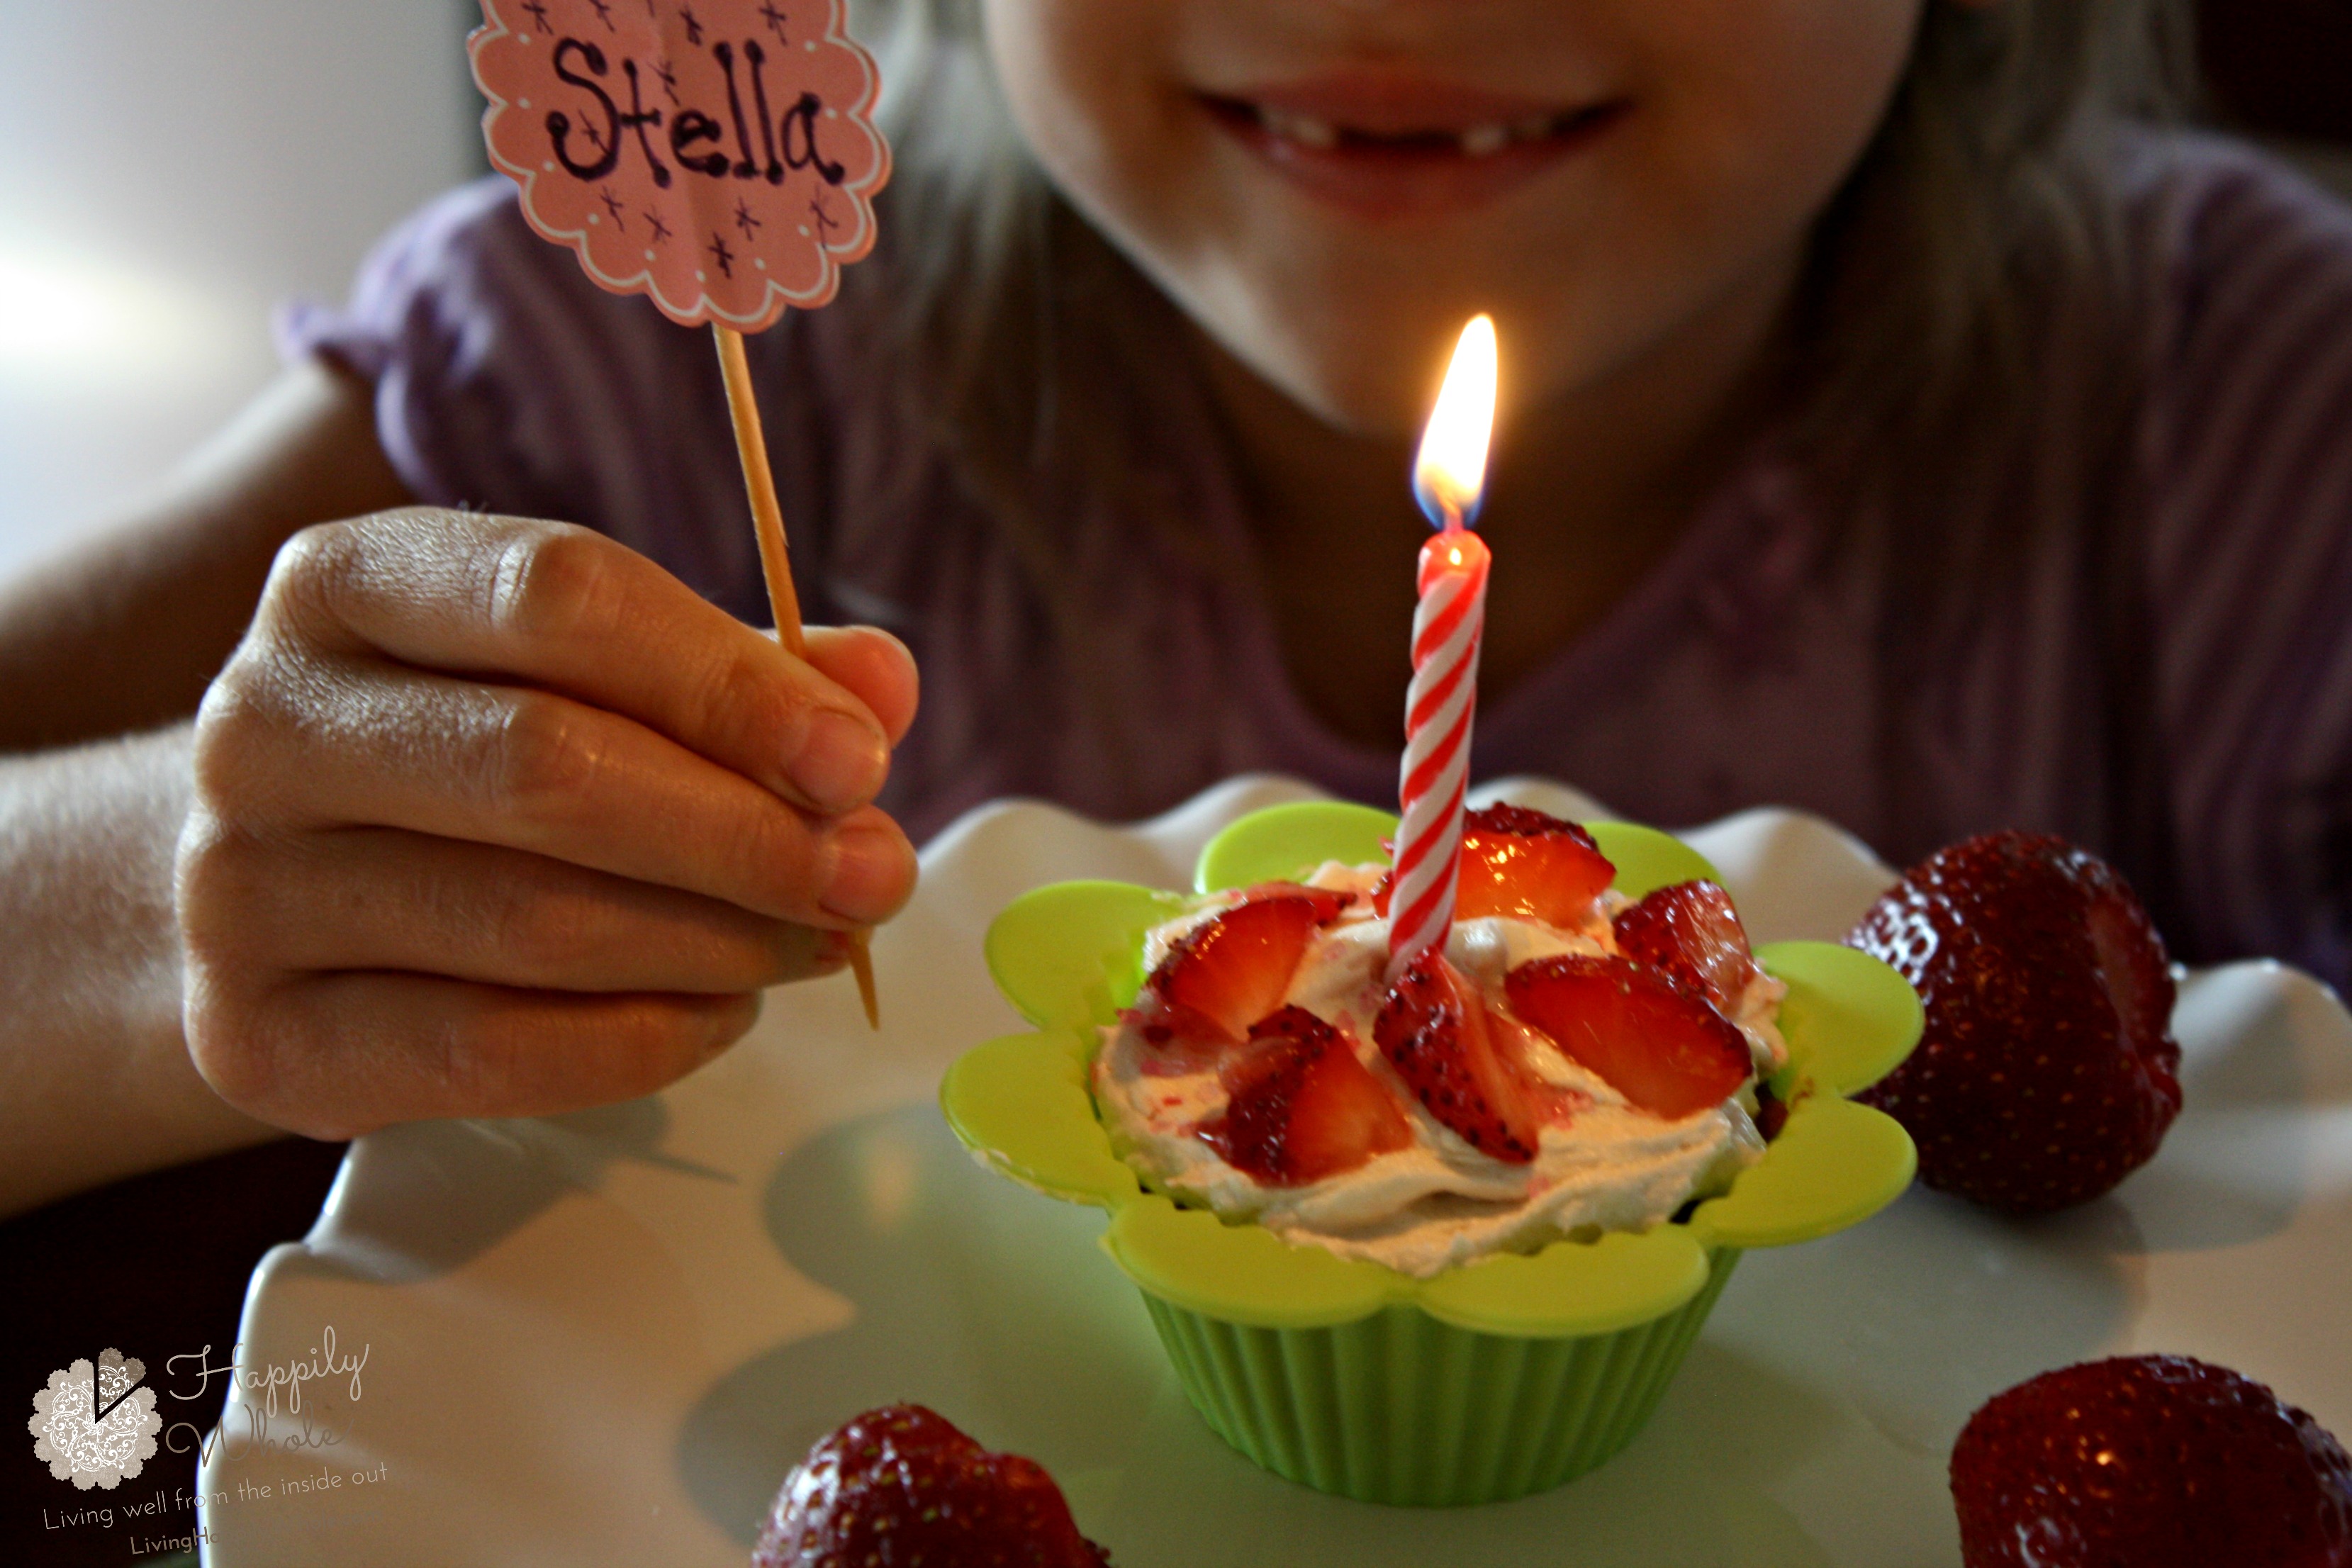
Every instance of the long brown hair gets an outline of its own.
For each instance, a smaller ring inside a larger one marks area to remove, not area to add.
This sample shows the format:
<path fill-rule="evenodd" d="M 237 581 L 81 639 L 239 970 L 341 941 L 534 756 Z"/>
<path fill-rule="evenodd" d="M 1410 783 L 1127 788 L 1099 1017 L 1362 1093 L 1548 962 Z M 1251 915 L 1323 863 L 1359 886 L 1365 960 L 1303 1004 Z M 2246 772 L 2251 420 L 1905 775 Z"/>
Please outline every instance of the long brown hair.
<path fill-rule="evenodd" d="M 2126 197 L 2131 128 L 2179 117 L 2194 98 L 2193 18 L 2184 0 L 2011 0 L 1986 8 L 1931 3 L 1907 77 L 1878 136 L 1821 226 L 1802 321 L 1810 380 L 1792 440 L 1842 536 L 1873 551 L 1882 604 L 1878 645 L 1881 848 L 1904 858 L 1930 848 L 1951 826 L 1941 812 L 1933 722 L 1916 705 L 2040 554 L 2063 552 L 2097 658 L 2063 674 L 2072 706 L 2094 737 L 2073 821 L 2041 824 L 2078 837 L 2124 867 L 2159 921 L 2179 930 L 2169 792 L 2152 687 L 2153 637 L 2136 549 L 2133 442 L 2152 367 L 2140 360 L 2154 276 L 2139 264 Z"/>
<path fill-rule="evenodd" d="M 2062 405 L 2079 426 L 2065 440 L 2038 442 L 2057 461 L 2095 469 L 2127 421 L 2140 371 L 2124 348 L 2144 281 L 2133 268 L 2119 177 L 2119 134 L 2130 126 L 2176 118 L 2192 93 L 2190 14 L 2183 0 L 2012 0 L 1980 7 L 1931 0 L 1906 77 L 1876 138 L 1820 225 L 1801 327 L 1808 393 L 1795 438 L 1818 474 L 1836 476 L 1849 509 L 1934 481 L 1942 492 L 2000 480 L 1978 465 L 1990 453 L 2015 449 L 2017 424 L 2045 421 Z M 2063 362 L 2088 380 L 2053 386 L 2047 372 Z M 2016 542 L 1991 537 L 1953 544 L 1999 551 Z M 2042 484 L 2079 484 L 2083 476 L 2044 472 Z"/>

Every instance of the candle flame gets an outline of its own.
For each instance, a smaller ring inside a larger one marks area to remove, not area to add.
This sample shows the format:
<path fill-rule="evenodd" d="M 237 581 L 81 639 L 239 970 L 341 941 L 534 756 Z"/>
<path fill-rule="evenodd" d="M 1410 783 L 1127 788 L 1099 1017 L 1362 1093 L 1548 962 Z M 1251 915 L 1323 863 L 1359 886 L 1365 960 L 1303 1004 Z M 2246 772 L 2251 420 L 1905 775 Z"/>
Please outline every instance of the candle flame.
<path fill-rule="evenodd" d="M 1465 324 L 1436 404 L 1427 423 L 1416 459 L 1413 483 L 1417 500 L 1434 527 L 1454 528 L 1475 519 L 1481 500 L 1496 398 L 1498 353 L 1494 323 L 1482 312 Z"/>

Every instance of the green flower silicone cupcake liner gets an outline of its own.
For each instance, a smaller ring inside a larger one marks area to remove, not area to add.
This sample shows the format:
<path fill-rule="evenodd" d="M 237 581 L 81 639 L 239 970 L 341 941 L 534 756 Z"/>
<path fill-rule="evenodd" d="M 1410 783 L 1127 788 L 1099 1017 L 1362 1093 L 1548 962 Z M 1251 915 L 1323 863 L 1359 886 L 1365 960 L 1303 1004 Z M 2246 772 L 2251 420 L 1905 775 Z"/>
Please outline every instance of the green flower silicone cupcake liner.
<path fill-rule="evenodd" d="M 1108 1210 L 1102 1247 L 1144 1297 L 1189 1397 L 1217 1433 L 1260 1464 L 1307 1486 L 1370 1501 L 1444 1504 L 1491 1500 L 1557 1486 L 1601 1463 L 1630 1441 L 1659 1400 L 1742 1249 L 1811 1240 L 1864 1220 L 1903 1192 L 1916 1167 L 1914 1145 L 1895 1121 L 1845 1098 L 1892 1070 L 1919 1037 L 1917 996 L 1895 971 L 1856 950 L 1812 942 L 1766 943 L 1756 957 L 1789 987 L 1780 1020 L 1790 1056 L 1769 1087 L 1790 1110 L 1762 1160 L 1679 1222 L 1487 1258 L 1425 1279 L 1283 1239 L 1150 1192 L 1113 1152 L 1087 1081 L 1101 1031 L 1140 990 L 1143 933 L 1189 907 L 1183 894 L 1097 880 L 1042 887 L 1008 905 L 988 932 L 986 956 L 996 983 L 1035 1031 L 986 1042 L 957 1060 L 942 1083 L 942 1108 L 954 1132 L 992 1170 L 1049 1195 Z M 1383 863 L 1395 818 L 1362 806 L 1313 802 L 1263 810 L 1234 824 L 1205 847 L 1195 879 L 1202 894 L 1297 877 L 1322 862 Z M 1627 896 L 1716 873 L 1701 856 L 1672 837 L 1628 823 L 1589 824 Z"/>

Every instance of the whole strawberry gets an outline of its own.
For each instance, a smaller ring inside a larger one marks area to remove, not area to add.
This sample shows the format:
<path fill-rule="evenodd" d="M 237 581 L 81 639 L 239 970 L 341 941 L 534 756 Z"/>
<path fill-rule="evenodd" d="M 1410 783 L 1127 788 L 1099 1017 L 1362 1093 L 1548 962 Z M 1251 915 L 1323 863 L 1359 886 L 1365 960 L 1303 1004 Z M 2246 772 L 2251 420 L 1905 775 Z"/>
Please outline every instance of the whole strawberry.
<path fill-rule="evenodd" d="M 2153 1156 L 2181 1105 L 2179 1047 L 2168 1031 L 2175 990 L 2162 942 L 2127 884 L 2099 858 L 2058 838 L 2008 831 L 1973 838 L 1940 850 L 1912 869 L 1872 908 L 1846 942 L 1887 962 L 1915 985 L 1926 1007 L 1925 1033 L 1905 1064 L 1859 1098 L 1896 1118 L 1917 1143 L 1920 1176 L 1927 1184 L 2004 1211 L 2034 1212 L 2063 1208 L 2105 1194 Z"/>
<path fill-rule="evenodd" d="M 1996 1396 L 1974 1414 L 1952 1451 L 1950 1476 L 1967 1568 L 2352 1568 L 2352 1462 L 2337 1441 L 2304 1411 L 2281 1403 L 2269 1389 L 2229 1370 L 2184 1357 L 2145 1355 L 2081 1364 L 2042 1374 Z"/>
<path fill-rule="evenodd" d="M 1040 1465 L 1021 1457 L 987 1452 L 943 1418 L 920 1405 L 898 1405 L 866 1412 L 819 1441 L 787 1478 L 763 1524 L 752 1558 L 754 1568 L 911 1568 L 918 1564 L 978 1568 L 1105 1568 L 1109 1556 L 1079 1535 L 1059 1489 Z"/>

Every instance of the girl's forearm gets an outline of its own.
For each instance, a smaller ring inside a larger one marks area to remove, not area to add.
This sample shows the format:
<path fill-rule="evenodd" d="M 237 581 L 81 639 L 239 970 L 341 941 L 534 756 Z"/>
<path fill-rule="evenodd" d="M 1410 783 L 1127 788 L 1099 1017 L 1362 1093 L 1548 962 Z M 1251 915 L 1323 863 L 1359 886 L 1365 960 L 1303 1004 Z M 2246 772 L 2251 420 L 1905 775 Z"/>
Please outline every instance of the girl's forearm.
<path fill-rule="evenodd" d="M 194 1071 L 182 1037 L 181 963 L 173 899 L 173 852 L 190 797 L 190 728 L 185 723 L 149 734 L 0 761 L 0 1214 L 13 1214 L 87 1186 L 278 1137 L 278 1131 L 226 1107 Z"/>

